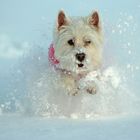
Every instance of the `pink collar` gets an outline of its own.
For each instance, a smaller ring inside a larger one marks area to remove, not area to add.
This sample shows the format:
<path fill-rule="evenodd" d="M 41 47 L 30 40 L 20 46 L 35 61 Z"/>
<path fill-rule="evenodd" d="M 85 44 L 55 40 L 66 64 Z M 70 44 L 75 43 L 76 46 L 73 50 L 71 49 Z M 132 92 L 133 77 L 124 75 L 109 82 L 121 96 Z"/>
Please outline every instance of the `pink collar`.
<path fill-rule="evenodd" d="M 51 64 L 55 66 L 55 65 L 59 64 L 59 60 L 57 58 L 56 60 L 55 53 L 54 44 L 53 43 L 51 44 L 50 45 L 48 53 L 48 58 Z"/>
<path fill-rule="evenodd" d="M 70 75 L 71 75 L 71 72 L 64 69 L 59 68 L 58 64 L 61 62 L 55 57 L 55 50 L 53 42 L 52 45 L 51 43 L 49 49 L 48 54 L 48 58 L 51 65 L 54 66 L 55 70 L 57 70 L 65 74 Z"/>

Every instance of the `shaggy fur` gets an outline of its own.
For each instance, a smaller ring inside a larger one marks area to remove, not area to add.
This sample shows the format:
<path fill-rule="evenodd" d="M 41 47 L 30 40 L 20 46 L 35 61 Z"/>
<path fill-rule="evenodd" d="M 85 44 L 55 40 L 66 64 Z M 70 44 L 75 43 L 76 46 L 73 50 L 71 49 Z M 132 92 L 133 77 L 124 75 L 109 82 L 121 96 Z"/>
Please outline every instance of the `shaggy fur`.
<path fill-rule="evenodd" d="M 58 68 L 66 72 L 60 72 L 61 78 L 61 84 L 65 84 L 64 88 L 68 88 L 69 90 L 69 94 L 73 95 L 77 94 L 80 89 L 78 83 L 79 79 L 83 78 L 84 76 L 93 71 L 95 71 L 99 69 L 101 65 L 102 59 L 102 46 L 103 40 L 102 29 L 100 19 L 98 13 L 99 12 L 94 12 L 90 15 L 86 17 L 70 17 L 66 16 L 64 12 L 60 11 L 58 15 L 57 24 L 55 27 L 54 34 L 54 38 L 53 40 L 55 48 L 55 56 L 60 62 Z M 87 92 L 90 93 L 94 93 L 96 92 L 96 88 L 94 84 L 92 85 L 94 86 L 87 87 Z M 71 74 L 67 74 L 68 71 Z"/>

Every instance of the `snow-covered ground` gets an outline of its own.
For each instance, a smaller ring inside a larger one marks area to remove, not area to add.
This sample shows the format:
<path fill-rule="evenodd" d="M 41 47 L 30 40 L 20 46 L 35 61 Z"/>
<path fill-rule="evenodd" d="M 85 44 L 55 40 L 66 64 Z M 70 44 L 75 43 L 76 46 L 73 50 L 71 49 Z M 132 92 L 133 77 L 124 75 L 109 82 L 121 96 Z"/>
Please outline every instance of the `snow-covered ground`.
<path fill-rule="evenodd" d="M 83 120 L 77 119 L 79 120 L 63 119 L 54 119 L 38 118 L 34 117 L 16 116 L 3 116 L 1 117 L 0 126 L 0 139 L 3 140 L 31 140 L 29 139 L 39 140 L 86 140 L 84 139 L 91 140 L 95 139 L 100 140 L 139 140 L 140 136 L 139 129 L 140 120 L 139 117 L 135 117 L 109 118 L 99 119 L 97 118 L 93 120 Z"/>
<path fill-rule="evenodd" d="M 48 1 L 44 0 L 30 1 L 25 0 L 21 1 L 17 0 L 0 0 L 0 140 L 6 140 L 33 139 L 37 140 L 52 139 L 52 140 L 59 139 L 80 139 L 115 140 L 140 140 L 140 73 L 140 54 L 139 40 L 140 32 L 139 28 L 140 22 L 140 3 L 138 0 L 130 1 L 113 1 L 109 0 L 104 2 L 100 0 L 91 1 L 93 0 L 76 1 L 72 0 L 67 1 L 63 0 L 55 1 L 56 0 Z M 84 16 L 89 14 L 95 9 L 99 11 L 103 22 L 105 38 L 104 49 L 104 60 L 101 74 L 103 75 L 100 83 L 99 84 L 99 93 L 93 96 L 82 93 L 76 96 L 69 96 L 63 91 L 57 89 L 57 78 L 54 79 L 53 75 L 50 71 L 48 65 L 48 59 L 47 55 L 49 45 L 52 40 L 52 33 L 53 27 L 57 14 L 60 9 L 64 9 L 69 16 Z M 50 95 L 52 89 L 57 91 Z"/>

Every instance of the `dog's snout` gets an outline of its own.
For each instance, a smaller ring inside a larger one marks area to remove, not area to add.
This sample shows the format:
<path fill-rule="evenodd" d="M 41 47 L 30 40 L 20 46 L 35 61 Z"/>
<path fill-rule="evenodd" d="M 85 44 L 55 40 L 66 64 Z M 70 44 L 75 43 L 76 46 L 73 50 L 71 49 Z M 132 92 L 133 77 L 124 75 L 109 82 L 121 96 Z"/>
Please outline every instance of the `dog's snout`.
<path fill-rule="evenodd" d="M 85 59 L 85 53 L 77 53 L 76 55 L 76 59 L 81 62 Z"/>

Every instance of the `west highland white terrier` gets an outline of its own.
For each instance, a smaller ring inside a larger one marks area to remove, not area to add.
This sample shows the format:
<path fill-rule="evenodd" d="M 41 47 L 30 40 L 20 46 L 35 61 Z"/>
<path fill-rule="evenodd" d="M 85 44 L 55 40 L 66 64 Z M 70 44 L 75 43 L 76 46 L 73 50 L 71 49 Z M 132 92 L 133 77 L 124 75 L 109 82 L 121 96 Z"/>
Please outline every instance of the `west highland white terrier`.
<path fill-rule="evenodd" d="M 89 82 L 83 79 L 89 78 L 91 74 L 95 76 L 95 79 L 99 77 L 97 72 L 100 68 L 102 60 L 102 51 L 103 37 L 101 23 L 98 12 L 93 12 L 89 16 L 83 17 L 69 17 L 63 12 L 65 11 L 60 11 L 58 15 L 57 24 L 55 26 L 53 42 L 50 47 L 49 50 L 49 60 L 56 73 L 60 75 L 60 82 L 57 84 L 63 85 L 63 89 L 64 88 L 68 89 L 68 94 L 70 95 L 74 95 L 78 94 L 81 90 L 85 90 L 86 93 L 95 94 L 97 91 L 97 87 L 95 81 L 91 81 Z M 81 86 L 82 81 L 86 82 Z"/>

